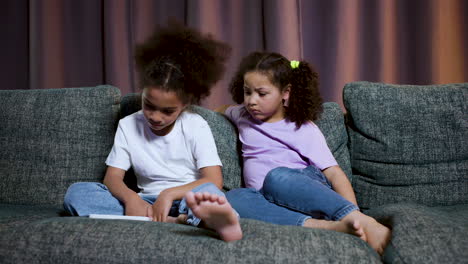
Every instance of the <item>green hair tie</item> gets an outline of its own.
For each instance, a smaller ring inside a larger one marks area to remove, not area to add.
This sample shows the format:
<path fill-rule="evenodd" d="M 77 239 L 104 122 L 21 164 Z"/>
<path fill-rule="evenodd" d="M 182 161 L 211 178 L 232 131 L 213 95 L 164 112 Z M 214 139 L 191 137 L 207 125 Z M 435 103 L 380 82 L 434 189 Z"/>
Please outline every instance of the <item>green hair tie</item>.
<path fill-rule="evenodd" d="M 298 68 L 300 63 L 299 61 L 294 60 L 293 59 L 290 63 L 292 69 Z"/>

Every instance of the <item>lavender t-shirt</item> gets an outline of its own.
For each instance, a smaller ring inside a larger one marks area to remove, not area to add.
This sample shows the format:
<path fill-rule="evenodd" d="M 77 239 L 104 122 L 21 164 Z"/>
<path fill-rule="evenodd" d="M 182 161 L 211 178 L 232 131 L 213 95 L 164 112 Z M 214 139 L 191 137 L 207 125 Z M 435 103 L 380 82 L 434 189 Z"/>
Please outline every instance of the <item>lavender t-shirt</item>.
<path fill-rule="evenodd" d="M 242 144 L 242 151 L 244 163 L 243 173 L 246 186 L 250 188 L 261 189 L 265 178 L 268 172 L 276 167 L 304 168 L 312 164 L 322 170 L 329 167 L 338 165 L 330 150 L 323 135 L 318 127 L 313 122 L 306 122 L 298 129 L 296 129 L 296 124 L 285 119 L 277 122 L 271 123 L 264 122 L 253 119 L 247 111 L 244 106 L 232 106 L 227 109 L 225 113 L 236 125 L 239 131 L 239 137 Z"/>

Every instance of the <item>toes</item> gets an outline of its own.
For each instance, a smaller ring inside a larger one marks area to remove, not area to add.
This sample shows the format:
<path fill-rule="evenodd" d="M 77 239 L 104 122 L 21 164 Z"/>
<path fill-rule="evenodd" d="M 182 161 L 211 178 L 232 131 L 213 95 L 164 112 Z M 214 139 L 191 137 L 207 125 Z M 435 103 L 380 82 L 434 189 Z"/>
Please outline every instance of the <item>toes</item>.
<path fill-rule="evenodd" d="M 194 194 L 195 198 L 197 201 L 198 202 L 202 201 L 203 199 L 203 193 L 198 192 Z"/>
<path fill-rule="evenodd" d="M 361 229 L 356 229 L 355 231 L 357 235 L 362 236 L 364 235 L 364 231 Z"/>
<path fill-rule="evenodd" d="M 363 229 L 359 221 L 360 220 L 355 220 L 353 223 L 353 228 L 356 230 L 363 230 Z"/>
<path fill-rule="evenodd" d="M 214 194 L 209 194 L 209 201 L 213 202 L 217 202 L 218 198 L 218 196 Z"/>
<path fill-rule="evenodd" d="M 207 192 L 195 192 L 197 193 L 192 193 L 194 201 L 197 204 L 201 204 L 199 203 L 206 202 L 217 203 L 221 205 L 227 203 L 227 201 L 226 197 L 215 194 L 214 194 Z"/>
<path fill-rule="evenodd" d="M 382 255 L 384 250 L 380 247 L 377 249 L 378 254 L 381 255 Z"/>
<path fill-rule="evenodd" d="M 217 200 L 219 204 L 224 204 L 228 201 L 227 200 L 224 196 L 218 196 L 218 199 Z"/>
<path fill-rule="evenodd" d="M 185 196 L 185 199 L 188 206 L 191 207 L 195 205 L 196 205 L 197 201 L 196 203 L 196 194 L 195 194 L 192 192 L 187 192 Z"/>
<path fill-rule="evenodd" d="M 210 198 L 211 194 L 207 192 L 203 192 L 202 194 L 203 200 L 204 200 L 207 201 L 205 200 L 210 200 Z"/>

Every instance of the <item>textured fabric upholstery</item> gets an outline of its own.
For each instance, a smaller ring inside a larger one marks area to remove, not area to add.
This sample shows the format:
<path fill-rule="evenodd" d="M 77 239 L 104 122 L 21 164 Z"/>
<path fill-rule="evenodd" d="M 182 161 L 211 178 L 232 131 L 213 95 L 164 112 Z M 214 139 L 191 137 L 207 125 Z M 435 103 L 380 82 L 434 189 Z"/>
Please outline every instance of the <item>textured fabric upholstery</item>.
<path fill-rule="evenodd" d="M 40 220 L 52 217 L 57 217 L 63 214 L 62 206 L 52 206 L 30 205 L 20 205 L 4 204 L 0 204 L 0 231 L 6 231 L 10 228 L 18 226 L 20 227 L 34 221 Z M 0 263 L 4 263 L 1 260 L 0 258 Z"/>
<path fill-rule="evenodd" d="M 61 205 L 68 186 L 77 181 L 98 181 L 102 179 L 106 167 L 104 162 L 112 146 L 120 100 L 120 92 L 117 88 L 110 86 L 97 86 L 99 87 L 56 89 L 32 90 L 0 90 L 0 203 L 9 204 L 28 204 Z"/>
<path fill-rule="evenodd" d="M 240 149 L 240 143 L 237 136 L 237 131 L 234 126 L 227 118 L 220 114 L 198 106 L 192 106 L 190 110 L 202 116 L 208 123 L 211 129 L 217 146 L 217 150 L 223 165 L 224 189 L 228 190 L 241 187 L 242 176 Z"/>
<path fill-rule="evenodd" d="M 291 226 L 280 226 L 242 218 L 243 240 L 225 243 L 212 231 L 185 225 L 154 222 L 92 219 L 84 217 L 60 217 L 63 194 L 70 183 L 78 181 L 101 181 L 105 168 L 104 162 L 112 145 L 118 119 L 141 109 L 139 95 L 133 94 L 123 97 L 119 112 L 120 93 L 116 88 L 108 86 L 101 87 L 34 91 L 0 91 L 0 263 L 380 263 L 381 259 L 365 242 L 354 236 L 332 231 Z M 466 201 L 466 154 L 467 104 L 466 85 L 413 87 L 365 83 L 353 83 L 345 87 L 345 104 L 348 109 L 352 170 L 347 146 L 348 138 L 341 109 L 336 103 L 325 103 L 322 118 L 317 122 L 338 162 L 353 182 L 359 202 L 373 208 L 365 212 L 393 229 L 392 239 L 383 256 L 384 263 L 460 263 L 467 259 L 468 204 L 447 205 Z M 221 115 L 197 106 L 190 109 L 205 118 L 212 129 L 224 167 L 225 189 L 239 188 L 241 171 L 237 134 L 233 126 Z M 402 203 L 388 204 L 395 201 L 409 201 L 421 204 Z M 441 205 L 429 207 L 422 204 Z"/>
<path fill-rule="evenodd" d="M 365 263 L 380 263 L 378 255 L 363 241 L 354 236 L 336 232 L 316 229 L 310 229 L 292 226 L 279 226 L 252 220 L 242 219 L 241 223 L 244 234 L 244 239 L 228 243 L 221 240 L 214 232 L 186 225 L 152 222 L 89 219 L 77 217 L 62 217 L 37 221 L 26 226 L 12 228 L 6 232 L 0 232 L 0 258 L 9 263 L 201 263 Z"/>
<path fill-rule="evenodd" d="M 401 203 L 397 204 L 385 205 L 368 211 L 367 213 L 382 222 L 392 227 L 392 239 L 384 254 L 383 259 L 385 263 L 461 263 L 468 260 L 468 253 L 466 245 L 468 245 L 468 205 L 461 205 L 434 207 L 430 207 L 422 205 Z"/>
<path fill-rule="evenodd" d="M 363 82 L 354 82 L 346 85 L 344 89 L 344 103 L 348 112 L 351 162 L 353 171 L 353 183 L 359 205 L 364 208 L 369 208 L 384 204 L 408 201 L 432 206 L 468 203 L 468 84 L 456 84 L 423 86 L 397 85 Z"/>
<path fill-rule="evenodd" d="M 322 114 L 320 119 L 315 122 L 325 136 L 328 145 L 338 163 L 350 180 L 352 180 L 352 176 L 350 159 L 348 147 L 347 145 L 348 141 L 348 136 L 345 125 L 343 113 L 340 107 L 337 103 L 327 102 L 322 105 L 324 110 Z"/>

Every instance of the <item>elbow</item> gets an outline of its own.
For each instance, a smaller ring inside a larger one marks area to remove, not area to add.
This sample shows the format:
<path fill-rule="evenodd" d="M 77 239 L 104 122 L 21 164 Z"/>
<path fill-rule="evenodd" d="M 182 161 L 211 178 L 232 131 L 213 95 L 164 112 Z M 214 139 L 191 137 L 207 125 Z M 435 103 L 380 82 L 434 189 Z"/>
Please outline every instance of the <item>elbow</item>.
<path fill-rule="evenodd" d="M 213 184 L 219 189 L 221 190 L 223 187 L 223 181 L 222 177 L 214 177 L 216 178 L 212 178 L 207 181 Z"/>
<path fill-rule="evenodd" d="M 215 178 L 216 179 L 210 178 L 212 179 L 205 179 L 199 184 L 203 184 L 210 183 L 216 186 L 218 189 L 222 190 L 223 186 L 223 180 L 221 179 L 222 180 Z"/>
<path fill-rule="evenodd" d="M 108 181 L 109 183 L 108 177 L 105 176 L 102 182 L 104 185 L 108 186 Z"/>
<path fill-rule="evenodd" d="M 213 184 L 220 189 L 222 189 L 223 185 L 223 178 L 221 166 L 208 166 L 210 167 L 205 167 L 201 169 L 201 177 L 205 183 L 209 182 Z"/>
<path fill-rule="evenodd" d="M 222 179 L 218 179 L 212 182 L 217 186 L 215 187 L 218 187 L 221 191 L 223 187 L 223 179 L 221 178 Z"/>

